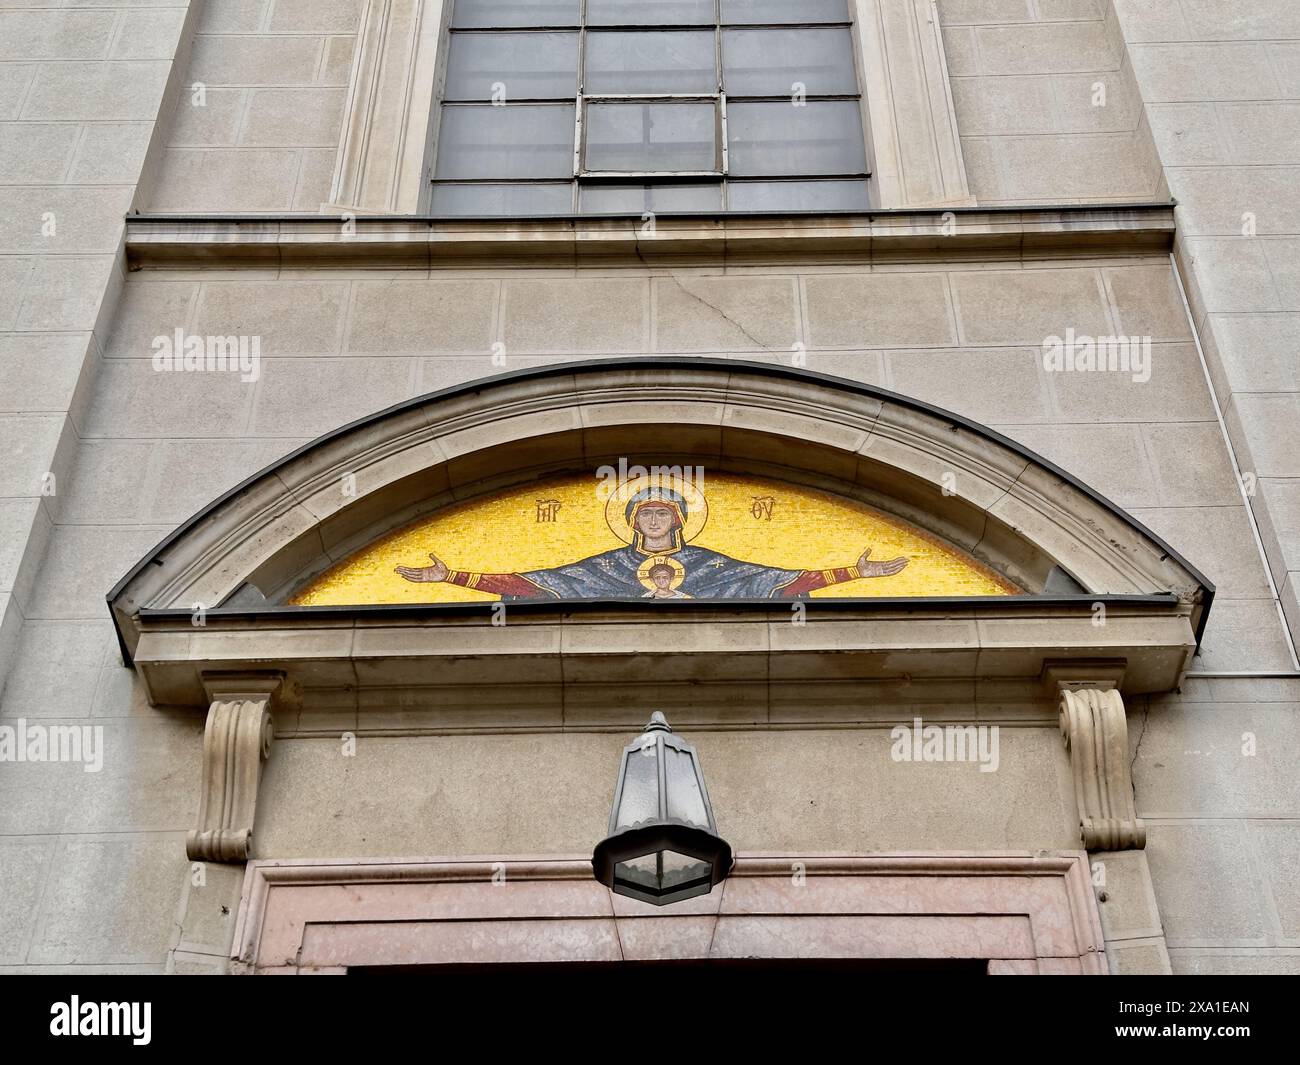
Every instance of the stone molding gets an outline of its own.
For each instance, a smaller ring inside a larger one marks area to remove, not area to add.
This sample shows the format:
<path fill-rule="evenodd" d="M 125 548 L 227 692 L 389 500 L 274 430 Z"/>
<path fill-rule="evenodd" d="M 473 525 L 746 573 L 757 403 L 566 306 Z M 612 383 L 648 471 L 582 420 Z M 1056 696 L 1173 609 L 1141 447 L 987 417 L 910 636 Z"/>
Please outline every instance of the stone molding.
<path fill-rule="evenodd" d="M 403 729 L 421 733 L 635 729 L 662 703 L 689 705 L 695 726 L 777 728 L 911 723 L 915 704 L 976 707 L 980 722 L 1054 727 L 1056 702 L 1044 700 L 1040 679 L 1043 662 L 1103 653 L 1125 660 L 1125 686 L 1133 693 L 1170 690 L 1188 666 L 1195 645 L 1185 609 L 1170 601 L 1111 601 L 1105 628 L 1093 626 L 1092 600 L 1040 601 L 1027 598 L 863 603 L 812 599 L 804 625 L 792 626 L 789 605 L 684 602 L 649 613 L 636 602 L 621 610 L 602 604 L 512 604 L 505 625 L 494 624 L 493 603 L 461 604 L 461 609 L 209 611 L 203 628 L 193 628 L 189 611 L 144 612 L 135 662 L 151 704 L 174 707 L 207 705 L 201 677 L 210 671 L 258 668 L 281 670 L 286 680 L 277 698 L 279 734 L 300 736 L 392 730 L 397 706 Z"/>
<path fill-rule="evenodd" d="M 976 202 L 970 193 L 951 92 L 949 72 L 935 0 L 856 0 L 856 27 L 862 59 L 860 78 L 867 120 L 866 127 L 871 154 L 874 205 L 884 208 L 965 207 Z"/>
<path fill-rule="evenodd" d="M 554 265 L 631 262 L 643 265 L 771 263 L 773 255 L 812 262 L 833 261 L 849 255 L 863 262 L 898 262 L 900 257 L 923 256 L 928 262 L 976 256 L 1086 256 L 1167 253 L 1174 240 L 1174 208 L 1167 203 L 1016 208 L 882 211 L 864 215 L 694 218 L 659 218 L 653 233 L 642 233 L 639 221 L 602 219 L 438 221 L 358 216 L 346 232 L 337 219 L 302 216 L 183 217 L 151 214 L 127 219 L 127 259 L 133 267 L 214 266 L 435 269 L 469 265 L 538 262 Z"/>
<path fill-rule="evenodd" d="M 436 138 L 437 104 L 443 72 L 445 18 L 450 6 L 441 0 L 366 0 L 345 106 L 342 137 L 327 209 L 398 215 L 419 213 L 427 202 L 426 177 Z M 949 76 L 935 0 L 854 0 L 865 130 L 871 161 L 873 206 L 884 208 L 972 205 L 955 118 Z"/>
<path fill-rule="evenodd" d="M 538 961 L 611 962 L 644 960 L 802 957 L 989 960 L 989 974 L 1106 974 L 1105 944 L 1085 853 L 1063 852 L 926 853 L 857 855 L 741 853 L 730 877 L 708 895 L 663 910 L 611 894 L 593 879 L 589 858 L 468 857 L 427 859 L 257 860 L 248 865 L 232 949 L 233 973 L 342 973 L 355 966 Z"/>
<path fill-rule="evenodd" d="M 236 675 L 204 677 L 211 701 L 204 733 L 202 778 L 198 826 L 187 834 L 186 851 L 191 861 L 240 862 L 248 859 L 263 764 L 269 755 L 273 734 L 271 701 L 282 680 L 278 675 Z"/>
<path fill-rule="evenodd" d="M 691 358 L 616 360 L 568 364 L 489 379 L 410 401 L 322 437 L 246 481 L 178 529 L 125 576 L 108 597 L 128 661 L 135 655 L 141 609 L 209 607 L 209 615 L 238 592 L 243 602 L 281 603 L 296 587 L 368 542 L 441 507 L 562 470 L 594 470 L 623 456 L 702 463 L 709 469 L 746 471 L 825 489 L 888 511 L 968 551 L 1030 592 L 1041 591 L 1053 567 L 1065 568 L 1089 595 L 1172 595 L 1198 633 L 1214 590 L 1206 579 L 1148 530 L 1057 468 L 980 425 L 880 389 L 801 371 L 739 361 Z M 339 490 L 346 474 L 356 494 Z"/>
<path fill-rule="evenodd" d="M 389 214 L 417 214 L 424 200 L 427 151 L 434 108 L 445 7 L 443 0 L 366 0 L 343 114 L 342 133 L 329 202 L 321 210 Z"/>
<path fill-rule="evenodd" d="M 1060 727 L 1070 756 L 1083 845 L 1089 851 L 1118 851 L 1145 848 L 1146 826 L 1136 815 L 1131 777 L 1126 714 L 1121 694 L 1114 688 L 1078 688 L 1062 690 L 1060 702 Z"/>
<path fill-rule="evenodd" d="M 1128 661 L 1124 657 L 1107 659 L 1095 658 L 1046 660 L 1042 673 L 1044 689 L 1049 696 L 1054 697 L 1062 691 L 1086 688 L 1123 690 Z"/>

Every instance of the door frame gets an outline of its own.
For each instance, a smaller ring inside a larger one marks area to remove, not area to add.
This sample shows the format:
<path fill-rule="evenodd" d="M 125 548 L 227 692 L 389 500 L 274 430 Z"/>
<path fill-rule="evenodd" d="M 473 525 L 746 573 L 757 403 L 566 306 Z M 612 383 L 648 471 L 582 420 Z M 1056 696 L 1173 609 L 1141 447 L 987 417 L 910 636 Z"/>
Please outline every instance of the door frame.
<path fill-rule="evenodd" d="M 572 856 L 399 859 L 256 860 L 248 863 L 232 952 L 233 973 L 345 973 L 352 966 L 411 966 L 465 963 L 665 961 L 691 959 L 986 959 L 989 974 L 1103 974 L 1108 972 L 1099 913 L 1085 851 L 1044 852 L 922 852 L 874 855 L 745 853 L 738 856 L 732 875 L 708 895 L 662 909 L 612 894 L 593 879 L 589 858 Z"/>

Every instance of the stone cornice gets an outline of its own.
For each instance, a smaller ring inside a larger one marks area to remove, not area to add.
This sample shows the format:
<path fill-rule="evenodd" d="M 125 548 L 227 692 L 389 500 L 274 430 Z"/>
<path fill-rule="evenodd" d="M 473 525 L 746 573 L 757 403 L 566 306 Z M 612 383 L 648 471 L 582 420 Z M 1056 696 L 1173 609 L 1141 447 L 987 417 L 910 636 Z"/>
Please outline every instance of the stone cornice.
<path fill-rule="evenodd" d="M 1042 703 L 1044 671 L 1078 661 L 1086 673 L 1098 657 L 1124 662 L 1123 689 L 1135 694 L 1174 688 L 1195 651 L 1188 606 L 1171 597 L 1105 596 L 1107 625 L 1097 627 L 1092 597 L 887 602 L 815 600 L 802 623 L 792 623 L 792 610 L 765 602 L 705 605 L 682 602 L 649 618 L 640 604 L 534 604 L 509 606 L 505 625 L 495 624 L 489 604 L 458 604 L 458 610 L 293 608 L 247 612 L 211 610 L 197 629 L 188 611 L 143 611 L 135 662 L 154 705 L 206 706 L 205 674 L 249 668 L 278 671 L 286 679 L 277 697 L 281 730 L 303 733 L 321 729 L 460 731 L 632 728 L 662 701 L 691 705 L 694 725 L 831 724 L 889 721 L 910 704 L 990 705 Z"/>
<path fill-rule="evenodd" d="M 480 219 L 455 220 L 413 216 L 236 215 L 208 216 L 133 215 L 126 220 L 127 260 L 135 267 L 226 266 L 344 267 L 389 265 L 417 269 L 501 261 L 676 263 L 680 261 L 755 262 L 851 256 L 861 261 L 921 258 L 1151 253 L 1171 250 L 1174 232 L 1174 207 L 1166 203 L 1001 208 L 970 207 L 890 210 L 843 215 L 660 216 L 649 230 L 640 218 Z"/>

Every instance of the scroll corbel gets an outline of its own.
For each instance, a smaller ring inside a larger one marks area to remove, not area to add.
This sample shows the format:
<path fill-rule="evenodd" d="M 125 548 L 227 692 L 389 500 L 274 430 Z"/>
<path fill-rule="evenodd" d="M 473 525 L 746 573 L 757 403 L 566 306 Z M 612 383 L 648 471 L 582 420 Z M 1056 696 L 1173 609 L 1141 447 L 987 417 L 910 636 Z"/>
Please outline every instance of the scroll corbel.
<path fill-rule="evenodd" d="M 1126 713 L 1121 694 L 1116 687 L 1062 686 L 1060 693 L 1060 727 L 1070 756 L 1083 844 L 1088 851 L 1110 851 L 1145 848 L 1146 826 L 1137 816 L 1134 802 L 1128 746 Z"/>
<path fill-rule="evenodd" d="M 268 756 L 273 735 L 272 700 L 282 681 L 279 674 L 203 677 L 210 702 L 203 743 L 203 769 L 198 826 L 186 835 L 187 856 L 193 861 L 242 862 L 250 856 L 254 817 L 263 764 Z"/>

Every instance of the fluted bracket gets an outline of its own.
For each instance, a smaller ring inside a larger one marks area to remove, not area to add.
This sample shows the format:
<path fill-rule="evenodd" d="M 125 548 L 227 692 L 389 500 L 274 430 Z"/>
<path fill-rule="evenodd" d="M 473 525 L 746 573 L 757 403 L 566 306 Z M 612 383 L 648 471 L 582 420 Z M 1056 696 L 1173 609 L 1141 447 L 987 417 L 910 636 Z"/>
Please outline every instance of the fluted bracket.
<path fill-rule="evenodd" d="M 278 674 L 204 677 L 210 701 L 204 737 L 203 772 L 198 826 L 186 836 L 187 855 L 192 861 L 241 862 L 249 858 L 255 811 L 263 763 L 269 754 L 273 733 L 271 701 L 282 680 Z"/>
<path fill-rule="evenodd" d="M 1137 817 L 1134 805 L 1128 748 L 1126 711 L 1118 689 L 1080 687 L 1063 689 L 1060 694 L 1060 727 L 1070 755 L 1083 844 L 1087 850 L 1109 851 L 1145 848 L 1146 826 Z"/>

